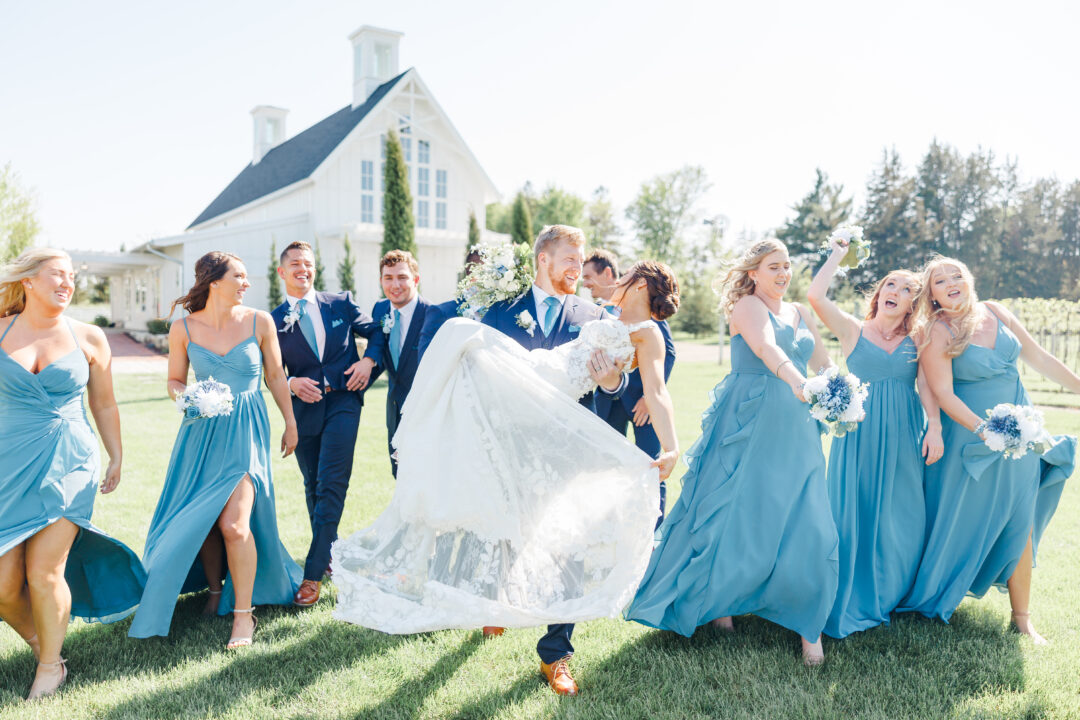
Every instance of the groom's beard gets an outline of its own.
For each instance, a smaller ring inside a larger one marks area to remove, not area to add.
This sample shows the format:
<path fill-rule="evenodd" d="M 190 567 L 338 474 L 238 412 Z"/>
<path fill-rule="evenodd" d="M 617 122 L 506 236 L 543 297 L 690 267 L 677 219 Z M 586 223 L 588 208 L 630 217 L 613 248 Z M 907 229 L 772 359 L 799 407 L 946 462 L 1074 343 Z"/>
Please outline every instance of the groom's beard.
<path fill-rule="evenodd" d="M 578 276 L 571 276 L 569 277 L 564 274 L 554 274 L 548 269 L 547 274 L 552 286 L 560 293 L 568 295 L 575 295 L 577 288 Z"/>

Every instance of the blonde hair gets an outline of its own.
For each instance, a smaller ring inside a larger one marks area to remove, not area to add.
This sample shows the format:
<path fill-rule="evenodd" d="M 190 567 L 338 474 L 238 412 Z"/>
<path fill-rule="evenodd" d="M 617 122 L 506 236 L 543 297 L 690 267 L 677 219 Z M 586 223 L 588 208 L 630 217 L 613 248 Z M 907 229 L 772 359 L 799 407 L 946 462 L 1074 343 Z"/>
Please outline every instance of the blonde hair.
<path fill-rule="evenodd" d="M 584 232 L 578 228 L 566 225 L 550 225 L 542 228 L 534 244 L 534 259 L 537 263 L 540 253 L 548 253 L 563 240 L 576 247 L 584 246 L 586 241 Z"/>
<path fill-rule="evenodd" d="M 21 280 L 35 277 L 46 262 L 57 259 L 67 259 L 70 263 L 71 259 L 68 253 L 58 249 L 42 247 L 31 247 L 21 253 L 18 257 L 0 267 L 0 318 L 21 312 L 25 309 L 26 294 Z"/>
<path fill-rule="evenodd" d="M 972 274 L 964 263 L 954 258 L 935 256 L 930 259 L 920 271 L 920 279 L 922 286 L 916 300 L 913 315 L 914 332 L 917 336 L 917 344 L 919 355 L 923 353 L 930 343 L 932 326 L 940 320 L 948 325 L 951 337 L 945 349 L 946 357 L 958 357 L 968 346 L 980 320 L 977 310 L 978 299 Z M 968 287 L 968 297 L 960 307 L 947 313 L 932 297 L 931 282 L 933 273 L 946 266 L 953 266 L 957 268 Z"/>
<path fill-rule="evenodd" d="M 890 278 L 899 277 L 907 281 L 912 290 L 913 296 L 911 307 L 905 317 L 903 323 L 904 334 L 910 334 L 913 327 L 912 319 L 915 309 L 915 305 L 923 285 L 919 276 L 915 273 L 906 269 L 898 269 L 889 272 L 875 285 L 873 290 L 866 295 L 867 309 L 864 320 L 868 321 L 874 319 L 877 314 L 880 293 Z"/>
<path fill-rule="evenodd" d="M 734 264 L 730 266 L 720 282 L 721 305 L 729 318 L 737 302 L 742 298 L 753 293 L 755 289 L 755 283 L 749 276 L 749 271 L 757 269 L 765 257 L 774 252 L 781 251 L 787 252 L 786 246 L 776 238 L 770 238 L 756 242 L 750 246 Z"/>

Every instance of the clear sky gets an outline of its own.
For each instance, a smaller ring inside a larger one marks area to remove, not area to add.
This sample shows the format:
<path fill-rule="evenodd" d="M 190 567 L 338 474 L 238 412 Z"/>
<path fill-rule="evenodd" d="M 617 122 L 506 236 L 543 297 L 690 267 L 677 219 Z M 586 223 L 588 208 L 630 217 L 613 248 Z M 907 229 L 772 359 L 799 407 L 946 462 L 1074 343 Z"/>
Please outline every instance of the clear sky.
<path fill-rule="evenodd" d="M 529 179 L 538 189 L 552 182 L 586 197 L 598 184 L 609 186 L 620 213 L 645 178 L 689 164 L 704 165 L 713 184 L 705 210 L 729 217 L 733 230 L 775 228 L 810 186 L 817 166 L 858 194 L 885 147 L 895 146 L 909 167 L 917 162 L 934 136 L 967 152 L 981 146 L 1018 159 L 1024 177 L 1056 176 L 1066 182 L 1080 177 L 1078 103 L 1080 5 L 1074 2 L 790 2 L 546 0 L 542 3 L 471 0 L 451 2 L 286 2 L 279 0 L 89 3 L 0 0 L 0 164 L 10 160 L 25 184 L 36 188 L 45 241 L 57 246 L 108 249 L 182 231 L 251 158 L 251 107 L 265 103 L 289 108 L 288 132 L 293 135 L 351 102 L 351 48 L 346 36 L 363 23 L 402 31 L 401 66 L 415 66 L 506 199 Z"/>

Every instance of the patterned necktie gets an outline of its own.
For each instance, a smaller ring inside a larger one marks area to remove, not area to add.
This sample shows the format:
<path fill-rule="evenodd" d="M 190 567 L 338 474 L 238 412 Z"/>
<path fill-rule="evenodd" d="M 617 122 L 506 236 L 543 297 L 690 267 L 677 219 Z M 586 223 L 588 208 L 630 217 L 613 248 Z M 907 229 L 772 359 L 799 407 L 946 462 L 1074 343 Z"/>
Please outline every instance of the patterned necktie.
<path fill-rule="evenodd" d="M 307 299 L 300 299 L 297 303 L 297 309 L 300 315 L 299 319 L 299 323 L 301 331 L 308 344 L 317 358 L 319 358 L 319 354 L 316 340 L 316 336 L 313 323 L 306 310 Z"/>
<path fill-rule="evenodd" d="M 543 328 L 545 336 L 550 336 L 552 330 L 557 319 L 560 303 L 557 298 L 549 296 L 544 302 L 547 308 L 545 315 Z"/>
<path fill-rule="evenodd" d="M 400 327 L 401 317 L 400 310 L 395 308 L 393 315 L 393 324 L 389 334 L 389 339 L 391 358 L 395 369 L 397 368 L 400 355 L 401 343 L 401 332 Z"/>

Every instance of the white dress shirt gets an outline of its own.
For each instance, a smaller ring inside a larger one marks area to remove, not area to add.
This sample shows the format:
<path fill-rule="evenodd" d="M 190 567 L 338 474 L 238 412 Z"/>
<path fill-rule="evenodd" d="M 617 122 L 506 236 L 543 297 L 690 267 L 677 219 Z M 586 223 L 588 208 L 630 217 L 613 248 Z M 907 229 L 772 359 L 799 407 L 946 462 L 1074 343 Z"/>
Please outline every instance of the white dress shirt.
<path fill-rule="evenodd" d="M 391 313 L 396 309 L 400 314 L 398 321 L 400 324 L 398 341 L 400 343 L 398 348 L 399 356 L 402 348 L 418 303 L 419 296 L 417 294 L 410 302 L 401 308 L 394 308 L 391 303 Z"/>
<path fill-rule="evenodd" d="M 305 307 L 305 312 L 312 321 L 316 342 L 318 357 L 320 361 L 325 350 L 326 338 L 326 332 L 316 296 L 316 291 L 311 288 L 303 298 L 306 302 Z M 295 308 L 300 299 L 292 296 L 287 296 L 290 311 Z"/>
<path fill-rule="evenodd" d="M 551 295 L 538 286 L 534 284 L 532 290 L 535 305 L 536 313 L 541 332 L 543 332 L 545 319 L 547 314 L 548 308 L 545 302 L 548 297 L 553 297 L 559 301 L 560 308 L 555 317 L 554 323 L 557 323 L 558 319 L 562 312 L 561 308 L 565 304 L 566 294 L 560 294 Z M 553 323 L 552 330 L 556 327 Z"/>

